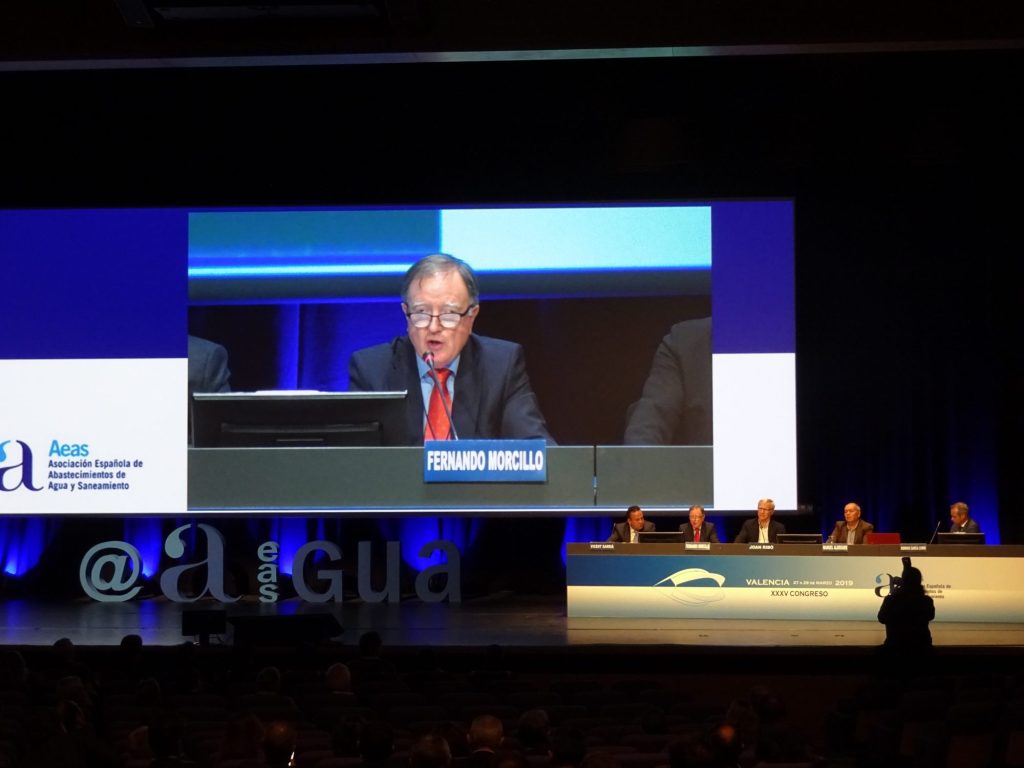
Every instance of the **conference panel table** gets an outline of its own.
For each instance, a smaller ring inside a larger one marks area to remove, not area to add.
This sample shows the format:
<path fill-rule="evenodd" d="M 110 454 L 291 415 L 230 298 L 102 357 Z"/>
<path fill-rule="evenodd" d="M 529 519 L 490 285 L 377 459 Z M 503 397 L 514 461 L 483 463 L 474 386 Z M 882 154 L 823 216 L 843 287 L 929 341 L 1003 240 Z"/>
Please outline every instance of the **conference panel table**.
<path fill-rule="evenodd" d="M 902 570 L 902 557 L 911 556 L 913 565 L 921 570 L 925 587 L 936 603 L 936 622 L 1024 622 L 1024 546 L 945 545 L 697 544 L 668 543 L 644 544 L 592 542 L 567 545 L 567 607 L 568 617 L 789 619 L 818 620 L 875 620 L 882 599 Z"/>

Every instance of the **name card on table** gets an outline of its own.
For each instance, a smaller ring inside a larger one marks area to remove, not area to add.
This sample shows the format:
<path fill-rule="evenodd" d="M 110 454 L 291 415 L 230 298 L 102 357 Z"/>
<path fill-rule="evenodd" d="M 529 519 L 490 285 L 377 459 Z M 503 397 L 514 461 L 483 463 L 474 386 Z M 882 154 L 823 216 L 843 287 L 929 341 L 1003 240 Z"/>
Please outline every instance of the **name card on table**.
<path fill-rule="evenodd" d="M 528 483 L 547 482 L 546 443 L 543 439 L 531 440 L 482 440 L 426 441 L 424 445 L 424 483 L 490 483 L 495 482 Z"/>

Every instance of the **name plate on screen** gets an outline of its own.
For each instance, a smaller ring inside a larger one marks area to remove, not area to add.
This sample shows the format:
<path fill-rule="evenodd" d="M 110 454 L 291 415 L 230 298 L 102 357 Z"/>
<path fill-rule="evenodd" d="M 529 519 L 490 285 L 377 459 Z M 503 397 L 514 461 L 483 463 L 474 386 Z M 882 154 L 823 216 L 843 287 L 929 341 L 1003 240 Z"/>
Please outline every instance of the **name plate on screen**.
<path fill-rule="evenodd" d="M 484 440 L 426 441 L 424 445 L 424 483 L 434 483 L 545 482 L 547 478 L 546 443 L 543 439 L 531 440 Z"/>
<path fill-rule="evenodd" d="M 701 550 L 710 551 L 710 542 L 684 542 L 684 550 Z"/>
<path fill-rule="evenodd" d="M 823 552 L 847 552 L 849 545 L 845 543 L 824 543 L 822 547 Z"/>

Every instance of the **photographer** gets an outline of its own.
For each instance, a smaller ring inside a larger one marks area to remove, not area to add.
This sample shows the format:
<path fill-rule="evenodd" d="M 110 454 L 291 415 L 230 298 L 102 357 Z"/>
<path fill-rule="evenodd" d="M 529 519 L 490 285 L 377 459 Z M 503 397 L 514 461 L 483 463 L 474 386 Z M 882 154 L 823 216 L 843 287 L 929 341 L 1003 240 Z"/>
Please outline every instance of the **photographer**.
<path fill-rule="evenodd" d="M 899 655 L 928 653 L 933 645 L 928 625 L 935 615 L 934 602 L 924 591 L 921 571 L 911 566 L 910 557 L 904 557 L 901 578 L 892 580 L 889 594 L 884 598 L 878 614 L 878 621 L 886 626 L 886 638 L 883 648 L 885 652 Z"/>

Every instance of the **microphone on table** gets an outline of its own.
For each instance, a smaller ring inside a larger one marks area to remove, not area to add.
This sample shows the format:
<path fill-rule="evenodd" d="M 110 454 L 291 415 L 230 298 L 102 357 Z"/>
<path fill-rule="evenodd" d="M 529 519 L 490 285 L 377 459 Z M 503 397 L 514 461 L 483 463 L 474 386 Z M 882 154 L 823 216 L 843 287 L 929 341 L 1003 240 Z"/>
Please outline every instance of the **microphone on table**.
<path fill-rule="evenodd" d="M 939 528 L 942 524 L 942 520 L 940 519 L 936 526 L 932 536 L 929 540 L 929 544 L 934 544 L 936 539 Z"/>
<path fill-rule="evenodd" d="M 439 394 L 449 425 L 452 439 L 459 440 L 448 402 L 448 393 L 441 385 L 440 379 L 437 373 L 434 362 L 434 354 L 429 350 L 423 353 L 422 358 L 427 365 L 434 382 L 434 386 L 439 388 Z"/>

